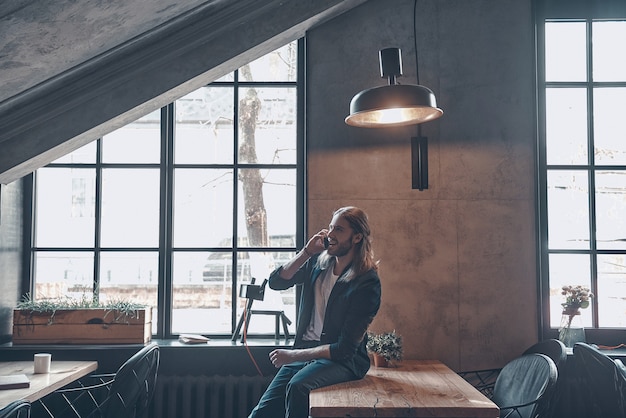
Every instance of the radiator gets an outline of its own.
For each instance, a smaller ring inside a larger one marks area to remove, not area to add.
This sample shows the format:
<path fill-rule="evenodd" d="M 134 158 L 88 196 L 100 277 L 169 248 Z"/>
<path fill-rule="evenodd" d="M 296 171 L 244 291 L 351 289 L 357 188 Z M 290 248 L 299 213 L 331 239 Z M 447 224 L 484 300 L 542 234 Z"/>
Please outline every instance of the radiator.
<path fill-rule="evenodd" d="M 219 376 L 158 376 L 153 400 L 150 409 L 149 418 L 245 418 L 257 403 L 273 376 Z"/>

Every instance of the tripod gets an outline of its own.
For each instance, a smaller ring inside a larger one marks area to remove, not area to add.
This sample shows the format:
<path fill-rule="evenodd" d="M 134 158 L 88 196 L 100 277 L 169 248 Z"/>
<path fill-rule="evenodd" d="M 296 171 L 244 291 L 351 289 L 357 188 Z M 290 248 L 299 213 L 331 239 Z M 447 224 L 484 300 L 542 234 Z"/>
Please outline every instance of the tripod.
<path fill-rule="evenodd" d="M 245 329 L 247 331 L 252 314 L 261 315 L 275 315 L 275 339 L 280 340 L 280 327 L 281 321 L 286 342 L 289 340 L 290 336 L 288 329 L 288 325 L 292 323 L 287 317 L 283 311 L 273 310 L 253 310 L 252 307 L 254 300 L 263 300 L 267 279 L 265 279 L 261 285 L 255 285 L 256 278 L 251 278 L 251 284 L 241 284 L 240 289 L 239 296 L 247 299 L 246 306 L 235 331 L 232 336 L 231 341 L 236 341 L 238 338 L 245 320 Z M 241 339 L 241 343 L 245 342 L 246 333 L 244 332 Z"/>

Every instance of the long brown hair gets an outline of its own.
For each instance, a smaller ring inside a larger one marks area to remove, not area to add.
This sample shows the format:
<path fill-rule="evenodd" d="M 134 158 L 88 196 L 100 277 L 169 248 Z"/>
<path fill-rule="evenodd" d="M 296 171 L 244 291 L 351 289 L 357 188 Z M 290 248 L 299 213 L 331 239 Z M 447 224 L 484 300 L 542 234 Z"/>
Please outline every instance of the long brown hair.
<path fill-rule="evenodd" d="M 378 263 L 374 258 L 374 253 L 372 247 L 372 238 L 367 214 L 359 208 L 352 206 L 347 206 L 336 210 L 333 214 L 333 217 L 338 216 L 346 220 L 355 233 L 363 235 L 361 241 L 355 245 L 355 252 L 350 271 L 347 275 L 348 279 L 366 272 L 371 269 L 378 270 Z M 324 252 L 319 261 L 320 265 L 327 266 L 330 261 L 330 257 Z"/>

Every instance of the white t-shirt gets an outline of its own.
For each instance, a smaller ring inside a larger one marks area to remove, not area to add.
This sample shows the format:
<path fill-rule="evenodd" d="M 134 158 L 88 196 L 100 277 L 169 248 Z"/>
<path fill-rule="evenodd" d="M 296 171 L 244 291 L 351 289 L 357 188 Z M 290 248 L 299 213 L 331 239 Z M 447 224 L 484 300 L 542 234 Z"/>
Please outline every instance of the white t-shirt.
<path fill-rule="evenodd" d="M 327 303 L 331 292 L 339 276 L 334 274 L 333 273 L 333 267 L 331 266 L 317 277 L 314 289 L 315 306 L 314 305 L 310 323 L 306 331 L 303 336 L 303 340 L 310 341 L 319 341 L 321 336 Z"/>

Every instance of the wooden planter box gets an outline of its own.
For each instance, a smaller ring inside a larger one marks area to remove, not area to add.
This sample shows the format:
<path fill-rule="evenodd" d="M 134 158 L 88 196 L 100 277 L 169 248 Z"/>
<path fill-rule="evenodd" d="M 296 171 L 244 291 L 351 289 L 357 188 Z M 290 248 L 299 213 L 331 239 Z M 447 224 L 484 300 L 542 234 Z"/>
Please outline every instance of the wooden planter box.
<path fill-rule="evenodd" d="M 14 310 L 13 325 L 13 344 L 109 344 L 136 343 L 147 343 L 151 341 L 152 329 L 152 315 L 151 308 L 133 310 L 134 316 L 129 316 L 119 311 L 103 309 L 82 309 L 58 310 L 53 313 L 40 313 L 27 310 Z"/>

